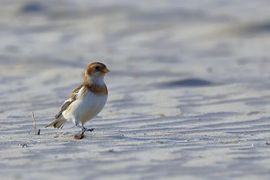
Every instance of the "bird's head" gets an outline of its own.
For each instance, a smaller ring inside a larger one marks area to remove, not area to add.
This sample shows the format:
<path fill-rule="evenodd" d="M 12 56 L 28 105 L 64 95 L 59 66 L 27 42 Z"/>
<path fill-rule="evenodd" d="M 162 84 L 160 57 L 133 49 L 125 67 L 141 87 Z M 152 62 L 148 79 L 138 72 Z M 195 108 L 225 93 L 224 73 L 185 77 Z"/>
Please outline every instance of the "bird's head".
<path fill-rule="evenodd" d="M 105 83 L 103 81 L 105 74 L 107 74 L 109 71 L 105 64 L 99 62 L 96 62 L 89 64 L 86 69 L 84 75 L 85 80 L 84 78 L 84 80 L 89 82 L 90 83 L 94 83 L 101 84 Z"/>

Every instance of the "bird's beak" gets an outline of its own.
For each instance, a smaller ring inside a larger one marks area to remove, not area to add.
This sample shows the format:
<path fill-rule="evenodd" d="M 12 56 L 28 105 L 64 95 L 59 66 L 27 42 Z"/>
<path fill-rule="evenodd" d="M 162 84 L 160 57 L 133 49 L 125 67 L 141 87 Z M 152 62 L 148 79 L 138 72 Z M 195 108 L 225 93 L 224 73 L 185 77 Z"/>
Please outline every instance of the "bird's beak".
<path fill-rule="evenodd" d="M 107 67 L 103 69 L 103 73 L 105 73 L 105 74 L 109 72 L 110 72 L 110 71 Z"/>

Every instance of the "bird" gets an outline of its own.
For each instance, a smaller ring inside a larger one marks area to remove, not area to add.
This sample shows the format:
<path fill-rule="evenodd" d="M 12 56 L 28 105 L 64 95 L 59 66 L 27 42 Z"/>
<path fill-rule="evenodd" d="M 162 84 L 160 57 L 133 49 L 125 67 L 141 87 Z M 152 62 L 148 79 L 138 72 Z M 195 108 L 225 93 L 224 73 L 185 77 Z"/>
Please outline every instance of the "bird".
<path fill-rule="evenodd" d="M 83 81 L 80 86 L 74 89 L 69 97 L 62 105 L 59 112 L 55 115 L 55 119 L 49 124 L 46 127 L 62 128 L 66 122 L 70 121 L 74 123 L 74 125 L 82 130 L 82 135 L 86 131 L 92 131 L 95 129 L 91 128 L 89 129 L 85 127 L 85 123 L 95 117 L 104 107 L 107 101 L 108 95 L 108 90 L 104 80 L 105 75 L 110 71 L 106 66 L 106 65 L 100 62 L 94 62 L 87 65 L 86 69 L 83 75 Z"/>

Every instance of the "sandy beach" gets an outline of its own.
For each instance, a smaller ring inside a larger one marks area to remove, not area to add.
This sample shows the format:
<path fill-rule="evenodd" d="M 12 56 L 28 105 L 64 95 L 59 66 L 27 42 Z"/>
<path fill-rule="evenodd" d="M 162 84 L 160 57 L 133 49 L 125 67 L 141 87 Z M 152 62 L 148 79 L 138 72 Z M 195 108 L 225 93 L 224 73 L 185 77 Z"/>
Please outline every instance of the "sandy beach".
<path fill-rule="evenodd" d="M 107 179 L 124 180 L 179 179 L 183 180 L 212 179 L 270 179 L 270 54 L 270 2 L 266 0 L 228 1 L 218 0 L 166 1 L 156 0 L 142 1 L 107 0 L 103 2 L 95 0 L 39 1 L 1 0 L 0 13 L 0 84 L 0 177 L 4 179 L 84 179 L 98 180 Z M 51 121 L 70 92 L 82 81 L 82 74 L 85 66 L 94 61 L 100 61 L 106 64 L 111 71 L 106 78 L 109 94 L 108 102 L 103 110 L 97 117 L 87 124 L 87 127 L 95 128 L 95 132 L 87 132 L 84 139 L 76 140 L 72 137 L 80 130 L 70 123 L 62 129 L 43 128 Z M 37 129 L 40 129 L 40 135 L 35 135 L 33 131 L 32 111 L 35 115 Z"/>

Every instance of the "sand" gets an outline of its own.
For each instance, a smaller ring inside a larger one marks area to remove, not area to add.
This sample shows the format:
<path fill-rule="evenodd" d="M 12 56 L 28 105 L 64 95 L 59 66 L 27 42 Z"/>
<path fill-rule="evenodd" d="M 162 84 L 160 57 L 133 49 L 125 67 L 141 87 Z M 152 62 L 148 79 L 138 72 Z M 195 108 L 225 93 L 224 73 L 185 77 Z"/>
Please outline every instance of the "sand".
<path fill-rule="evenodd" d="M 1 0 L 0 13 L 1 35 L 0 52 L 0 176 L 4 179 L 174 179 L 270 179 L 270 133 L 269 114 L 270 104 L 270 58 L 269 54 L 270 40 L 269 1 L 231 1 L 213 0 L 171 1 L 149 0 L 126 1 L 120 0 L 98 1 L 70 0 L 58 2 L 50 0 L 38 1 Z M 80 84 L 83 70 L 86 64 L 97 60 L 104 62 L 112 72 L 105 78 L 109 89 L 109 98 L 106 106 L 99 116 L 86 125 L 95 128 L 95 132 L 88 132 L 83 140 L 76 140 L 72 137 L 80 130 L 70 124 L 60 130 L 44 128 L 53 118 L 62 103 L 73 88 Z M 34 135 L 31 112 L 35 113 L 37 128 L 41 130 L 41 135 Z"/>

